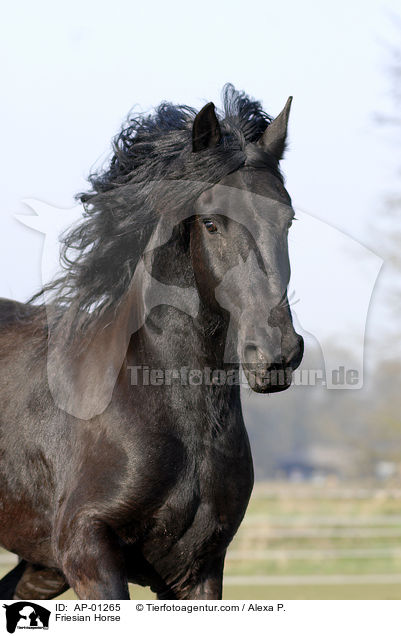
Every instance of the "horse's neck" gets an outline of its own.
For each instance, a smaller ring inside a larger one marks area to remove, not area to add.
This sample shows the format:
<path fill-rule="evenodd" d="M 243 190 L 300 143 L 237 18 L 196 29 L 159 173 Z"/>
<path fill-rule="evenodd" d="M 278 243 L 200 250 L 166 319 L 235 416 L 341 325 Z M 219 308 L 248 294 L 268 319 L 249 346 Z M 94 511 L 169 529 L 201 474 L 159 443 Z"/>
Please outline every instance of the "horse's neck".
<path fill-rule="evenodd" d="M 137 367 L 139 375 L 146 369 L 146 377 L 151 380 L 151 373 L 163 381 L 168 373 L 169 380 L 188 386 L 191 382 L 190 378 L 202 374 L 202 381 L 199 386 L 194 379 L 191 385 L 191 391 L 183 390 L 179 399 L 197 400 L 206 402 L 219 412 L 224 411 L 229 403 L 238 415 L 240 408 L 238 373 L 235 364 L 227 365 L 226 339 L 229 323 L 229 316 L 213 314 L 201 301 L 193 278 L 191 261 L 182 252 L 172 249 L 170 254 L 165 247 L 144 269 L 141 274 L 144 324 L 131 336 L 127 358 L 129 367 Z M 219 382 L 226 372 L 231 371 L 231 383 Z M 152 267 L 152 281 L 146 273 Z M 213 376 L 219 380 L 218 384 L 212 384 Z"/>
<path fill-rule="evenodd" d="M 152 310 L 147 318 L 145 325 L 131 338 L 130 347 L 131 358 L 143 363 L 157 365 L 161 368 L 178 368 L 183 365 L 193 369 L 200 369 L 206 365 L 217 370 L 222 369 L 227 366 L 225 344 L 225 338 L 227 331 L 227 325 L 223 320 L 219 320 L 201 310 L 195 317 L 173 306 L 160 305 Z"/>

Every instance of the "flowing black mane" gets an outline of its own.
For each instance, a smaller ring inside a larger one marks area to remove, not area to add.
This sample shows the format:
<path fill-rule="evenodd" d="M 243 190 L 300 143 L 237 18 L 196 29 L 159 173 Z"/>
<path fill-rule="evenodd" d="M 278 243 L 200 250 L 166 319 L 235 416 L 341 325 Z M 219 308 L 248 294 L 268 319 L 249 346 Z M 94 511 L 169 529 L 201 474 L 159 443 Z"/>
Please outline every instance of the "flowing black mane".
<path fill-rule="evenodd" d="M 251 99 L 242 92 L 237 91 L 230 83 L 223 88 L 223 110 L 219 113 L 221 118 L 220 123 L 223 135 L 222 148 L 216 153 L 215 162 L 212 162 L 210 156 L 193 156 L 190 143 L 192 127 L 197 111 L 186 105 L 179 106 L 164 102 L 157 107 L 154 114 L 129 117 L 127 124 L 116 137 L 113 144 L 113 155 L 109 167 L 103 172 L 91 175 L 92 192 L 80 195 L 81 201 L 89 201 L 98 194 L 120 186 L 133 178 L 140 182 L 150 178 L 182 178 L 182 169 L 186 168 L 192 178 L 195 172 L 201 179 L 214 182 L 222 175 L 212 175 L 217 168 L 214 163 L 235 158 L 240 164 L 253 162 L 247 155 L 247 144 L 256 142 L 273 119 L 263 111 L 260 102 Z M 271 157 L 265 156 L 264 160 L 270 168 L 277 169 L 277 162 Z"/>
<path fill-rule="evenodd" d="M 191 133 L 196 111 L 189 107 L 163 103 L 150 115 L 130 116 L 128 123 L 115 138 L 113 144 L 113 155 L 107 168 L 90 176 L 91 191 L 77 195 L 85 207 L 84 220 L 62 237 L 61 259 L 65 272 L 31 300 L 37 298 L 43 291 L 52 293 L 60 306 L 69 307 L 73 316 L 84 315 L 82 325 L 88 322 L 88 311 L 92 319 L 118 304 L 128 287 L 138 261 L 157 223 L 160 210 L 168 210 L 171 204 L 177 205 L 177 182 L 184 183 L 179 198 L 183 206 L 190 206 L 204 191 L 230 173 L 245 165 L 267 168 L 281 178 L 277 159 L 254 144 L 273 119 L 262 110 L 261 104 L 228 84 L 223 88 L 223 108 L 219 118 L 222 135 L 221 143 L 217 147 L 198 152 L 192 152 Z M 175 181 L 173 201 L 169 201 L 168 193 L 164 192 L 164 201 L 157 200 L 155 184 L 167 181 Z M 185 186 L 186 179 L 199 185 L 189 188 Z"/>

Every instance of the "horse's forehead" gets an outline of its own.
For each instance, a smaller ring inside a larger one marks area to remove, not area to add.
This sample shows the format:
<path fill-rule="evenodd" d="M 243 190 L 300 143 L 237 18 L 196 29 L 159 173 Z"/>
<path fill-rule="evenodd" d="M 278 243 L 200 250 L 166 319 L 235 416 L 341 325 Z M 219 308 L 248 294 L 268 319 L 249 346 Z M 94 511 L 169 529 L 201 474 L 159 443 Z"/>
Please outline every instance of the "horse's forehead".
<path fill-rule="evenodd" d="M 273 198 L 280 202 L 289 205 L 291 201 L 283 183 L 278 176 L 266 169 L 257 169 L 249 167 L 243 167 L 223 178 L 219 183 L 222 185 L 230 186 L 241 190 L 250 191 L 263 197 Z"/>

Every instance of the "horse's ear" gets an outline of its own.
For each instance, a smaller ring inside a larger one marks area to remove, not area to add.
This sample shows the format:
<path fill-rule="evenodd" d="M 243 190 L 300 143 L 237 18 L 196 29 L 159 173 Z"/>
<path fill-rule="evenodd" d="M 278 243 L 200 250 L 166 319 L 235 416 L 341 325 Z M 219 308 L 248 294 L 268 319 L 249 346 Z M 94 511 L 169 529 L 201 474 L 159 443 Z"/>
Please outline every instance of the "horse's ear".
<path fill-rule="evenodd" d="M 289 116 L 291 105 L 292 97 L 289 97 L 284 108 L 281 112 L 269 125 L 258 142 L 258 143 L 263 149 L 276 157 L 278 161 L 282 158 L 285 149 Z"/>
<path fill-rule="evenodd" d="M 221 130 L 215 111 L 214 103 L 208 102 L 199 112 L 196 116 L 193 124 L 192 135 L 192 144 L 193 152 L 197 152 L 209 148 L 215 147 L 219 142 L 221 138 Z"/>

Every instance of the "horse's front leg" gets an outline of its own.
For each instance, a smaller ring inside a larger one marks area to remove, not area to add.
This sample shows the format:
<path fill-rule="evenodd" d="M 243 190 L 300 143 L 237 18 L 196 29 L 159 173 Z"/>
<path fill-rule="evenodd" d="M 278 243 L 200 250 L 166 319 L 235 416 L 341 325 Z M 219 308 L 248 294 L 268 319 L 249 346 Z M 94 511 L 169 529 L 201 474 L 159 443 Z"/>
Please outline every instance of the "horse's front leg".
<path fill-rule="evenodd" d="M 197 584 L 193 588 L 188 596 L 185 596 L 186 599 L 191 600 L 222 600 L 223 574 L 221 571 L 221 575 L 212 575 L 202 580 Z"/>
<path fill-rule="evenodd" d="M 175 590 L 174 593 L 166 591 L 157 596 L 161 599 L 200 600 L 222 600 L 223 574 L 225 554 L 209 562 L 202 570 L 198 578 L 189 589 L 186 587 L 182 590 Z"/>
<path fill-rule="evenodd" d="M 26 564 L 25 570 L 15 588 L 13 599 L 18 600 L 34 599 L 43 600 L 51 599 L 58 596 L 68 589 L 68 585 L 63 574 L 54 568 L 47 568 L 39 565 L 31 564 Z"/>
<path fill-rule="evenodd" d="M 61 530 L 58 543 L 61 564 L 64 575 L 80 599 L 129 599 L 128 585 L 123 554 L 117 539 L 112 532 L 106 525 L 90 519 L 79 519 L 70 524 L 64 524 Z"/>

